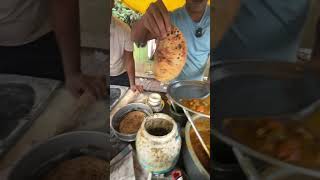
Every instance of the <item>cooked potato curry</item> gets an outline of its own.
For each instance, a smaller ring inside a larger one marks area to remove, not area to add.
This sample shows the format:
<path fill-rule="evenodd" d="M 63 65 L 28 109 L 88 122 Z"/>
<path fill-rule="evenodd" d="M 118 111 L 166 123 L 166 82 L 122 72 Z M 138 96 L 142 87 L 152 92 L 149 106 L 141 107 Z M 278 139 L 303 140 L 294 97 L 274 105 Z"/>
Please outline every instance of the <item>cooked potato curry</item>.
<path fill-rule="evenodd" d="M 210 159 L 207 154 L 199 140 L 196 134 L 192 128 L 191 127 L 190 134 L 190 140 L 193 148 L 199 160 L 205 169 L 209 172 L 209 168 L 210 164 L 209 164 Z M 203 118 L 195 121 L 195 125 L 209 150 L 210 152 L 210 120 L 205 118 Z"/>
<path fill-rule="evenodd" d="M 194 99 L 182 100 L 182 104 L 188 108 L 195 111 L 208 115 L 210 115 L 210 96 L 209 96 L 204 99 Z"/>
<path fill-rule="evenodd" d="M 254 120 L 229 120 L 225 120 L 225 130 L 236 140 L 260 152 L 290 163 L 309 168 L 320 169 L 320 137 L 315 134 L 311 127 L 304 123 L 296 121 L 289 121 L 291 120 L 282 121 L 270 119 Z"/>

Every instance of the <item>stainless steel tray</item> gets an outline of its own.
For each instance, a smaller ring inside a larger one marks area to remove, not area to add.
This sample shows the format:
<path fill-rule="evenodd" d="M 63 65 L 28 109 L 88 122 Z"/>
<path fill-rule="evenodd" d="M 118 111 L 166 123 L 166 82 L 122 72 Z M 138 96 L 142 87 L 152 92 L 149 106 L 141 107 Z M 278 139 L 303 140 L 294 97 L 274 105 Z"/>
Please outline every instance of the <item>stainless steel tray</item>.
<path fill-rule="evenodd" d="M 127 91 L 128 89 L 128 87 L 121 86 L 115 85 L 110 85 L 110 95 L 109 93 L 110 97 L 110 104 L 109 102 L 110 106 L 110 111 L 112 110 L 123 97 Z"/>
<path fill-rule="evenodd" d="M 21 118 L 11 121 L 6 119 L 2 119 L 2 126 L 10 131 L 0 138 L 0 157 L 4 156 L 10 149 L 32 125 L 33 123 L 46 108 L 50 100 L 55 94 L 57 90 L 63 84 L 59 81 L 25 76 L 6 74 L 0 74 L 0 84 L 8 84 L 6 83 L 15 84 L 26 85 L 31 87 L 34 91 L 34 103 L 30 112 Z M 10 125 L 14 125 L 11 128 Z"/>
<path fill-rule="evenodd" d="M 210 115 L 208 115 L 194 111 L 182 105 L 181 102 L 182 99 L 186 99 L 201 98 L 209 94 L 210 94 L 210 84 L 203 81 L 189 81 L 185 80 L 187 81 L 176 81 L 170 84 L 167 88 L 167 92 L 169 99 L 182 108 L 187 110 L 192 113 L 200 115 L 204 117 L 210 118 Z"/>

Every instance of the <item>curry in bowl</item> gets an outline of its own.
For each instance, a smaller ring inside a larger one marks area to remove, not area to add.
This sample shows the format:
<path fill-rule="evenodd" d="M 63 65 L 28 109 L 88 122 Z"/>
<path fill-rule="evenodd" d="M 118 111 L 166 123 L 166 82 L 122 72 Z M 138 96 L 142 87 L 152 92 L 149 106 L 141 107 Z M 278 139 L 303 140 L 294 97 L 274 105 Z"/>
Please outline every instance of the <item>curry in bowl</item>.
<path fill-rule="evenodd" d="M 320 169 L 320 137 L 315 133 L 314 128 L 301 121 L 290 120 L 264 119 L 251 120 L 239 119 L 229 119 L 224 121 L 224 127 L 226 132 L 230 133 L 231 137 L 241 143 L 259 152 L 273 157 L 285 162 L 290 163 L 308 168 L 316 169 Z"/>
<path fill-rule="evenodd" d="M 183 106 L 184 106 L 194 111 L 208 115 L 210 115 L 210 96 L 207 97 L 203 99 L 187 99 L 181 100 Z"/>
<path fill-rule="evenodd" d="M 203 147 L 194 130 L 192 129 L 194 128 L 190 128 L 190 139 L 192 146 L 193 149 L 197 157 L 201 163 L 204 168 L 209 172 L 210 164 L 210 159 Z M 207 118 L 201 118 L 194 121 L 195 125 L 197 128 L 207 147 L 210 152 L 210 120 Z"/>

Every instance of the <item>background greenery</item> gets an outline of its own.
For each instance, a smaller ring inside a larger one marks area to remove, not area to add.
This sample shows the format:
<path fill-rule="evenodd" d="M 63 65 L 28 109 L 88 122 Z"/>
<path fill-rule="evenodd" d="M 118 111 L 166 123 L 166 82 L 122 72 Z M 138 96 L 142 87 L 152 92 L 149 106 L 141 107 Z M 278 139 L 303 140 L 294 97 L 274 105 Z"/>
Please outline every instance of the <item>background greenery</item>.
<path fill-rule="evenodd" d="M 114 16 L 121 20 L 127 24 L 131 27 L 132 27 L 132 24 L 141 18 L 142 14 L 139 13 L 125 6 L 123 2 L 120 0 L 116 0 L 114 8 L 113 7 L 112 12 L 113 16 Z"/>

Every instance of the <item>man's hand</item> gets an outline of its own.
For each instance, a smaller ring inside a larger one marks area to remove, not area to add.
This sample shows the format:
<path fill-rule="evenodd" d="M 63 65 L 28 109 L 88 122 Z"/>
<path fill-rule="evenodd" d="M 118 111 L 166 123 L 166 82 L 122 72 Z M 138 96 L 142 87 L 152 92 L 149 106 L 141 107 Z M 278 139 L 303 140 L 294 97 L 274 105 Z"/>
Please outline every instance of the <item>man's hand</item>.
<path fill-rule="evenodd" d="M 104 78 L 102 77 L 95 77 L 84 75 L 80 73 L 78 74 L 70 75 L 66 77 L 66 87 L 74 96 L 78 98 L 79 97 L 86 91 L 88 91 L 90 92 L 98 99 L 106 96 L 106 82 Z"/>
<path fill-rule="evenodd" d="M 171 22 L 170 18 L 169 13 L 162 0 L 158 0 L 157 2 L 150 4 L 146 12 L 142 17 L 141 20 L 135 23 L 132 29 L 132 40 L 137 43 L 146 42 L 149 40 L 154 39 L 162 39 L 166 37 L 167 33 L 171 31 Z"/>
<path fill-rule="evenodd" d="M 134 92 L 138 91 L 138 92 L 142 93 L 143 91 L 143 86 L 141 85 L 134 85 L 129 88 Z"/>
<path fill-rule="evenodd" d="M 145 27 L 154 37 L 159 38 L 164 38 L 166 37 L 168 32 L 170 32 L 171 28 L 171 23 L 169 13 L 162 0 L 158 0 L 157 2 L 151 4 L 142 18 L 143 24 Z"/>

